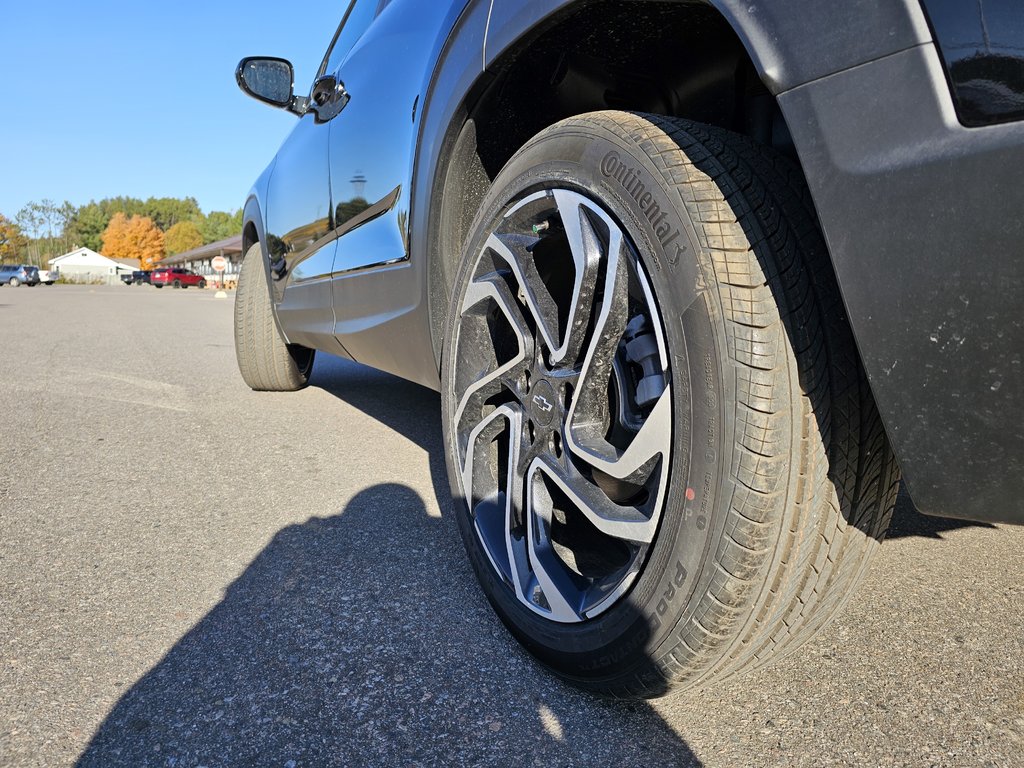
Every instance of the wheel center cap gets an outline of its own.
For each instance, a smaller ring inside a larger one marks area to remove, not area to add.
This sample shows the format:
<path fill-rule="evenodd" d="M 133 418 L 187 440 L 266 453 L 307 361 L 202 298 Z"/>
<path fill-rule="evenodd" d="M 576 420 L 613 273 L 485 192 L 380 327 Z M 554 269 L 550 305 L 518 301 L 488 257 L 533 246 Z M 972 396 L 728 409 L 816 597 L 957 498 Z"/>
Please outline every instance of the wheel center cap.
<path fill-rule="evenodd" d="M 536 424 L 546 427 L 551 425 L 559 411 L 557 396 L 554 387 L 545 379 L 539 379 L 531 388 L 528 396 L 530 413 L 532 419 Z"/>

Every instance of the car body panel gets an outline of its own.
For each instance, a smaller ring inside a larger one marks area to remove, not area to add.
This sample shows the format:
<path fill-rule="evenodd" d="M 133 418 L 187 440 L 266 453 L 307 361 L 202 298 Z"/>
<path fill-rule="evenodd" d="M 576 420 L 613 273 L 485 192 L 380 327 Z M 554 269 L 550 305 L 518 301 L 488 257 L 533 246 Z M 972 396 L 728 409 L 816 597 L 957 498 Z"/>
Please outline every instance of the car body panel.
<path fill-rule="evenodd" d="M 953 0 L 923 0 L 950 85 L 959 119 L 966 125 L 978 126 L 1024 119 L 1024 17 L 1019 0 L 987 0 L 977 5 Z"/>
<path fill-rule="evenodd" d="M 409 263 L 409 216 L 419 108 L 426 77 L 433 65 L 459 4 L 423 3 L 418 0 L 391 0 L 347 55 L 336 74 L 350 95 L 350 102 L 331 124 L 331 182 L 338 239 L 334 265 L 333 295 L 336 337 L 355 360 L 437 387 L 436 373 L 423 351 L 429 352 L 429 337 L 415 331 L 426 326 L 420 271 Z M 383 46 L 397 54 L 383 61 L 376 52 Z"/>
<path fill-rule="evenodd" d="M 395 263 L 345 272 L 342 259 L 333 289 L 338 341 L 353 359 L 437 390 L 441 386 L 431 331 L 428 294 L 430 257 L 426 237 L 411 237 L 405 246 L 409 257 Z M 408 189 L 408 232 L 425 232 L 433 225 L 431 201 L 442 145 L 466 94 L 481 76 L 483 46 L 490 0 L 458 1 L 449 5 L 419 78 L 417 109 L 400 119 L 409 119 L 409 167 L 403 189 Z M 338 243 L 349 252 L 360 247 L 363 238 L 374 238 L 378 233 L 373 229 L 359 226 Z M 397 237 L 402 230 L 397 226 L 382 225 L 383 237 Z M 336 121 L 345 119 L 347 108 Z M 391 3 L 400 9 L 399 0 Z"/>
<path fill-rule="evenodd" d="M 327 237 L 332 228 L 328 158 L 329 124 L 317 123 L 315 113 L 310 112 L 301 117 L 279 151 L 274 169 L 268 179 L 265 207 L 267 243 L 275 284 L 279 292 L 277 307 L 279 321 L 291 341 L 313 347 L 330 344 L 330 337 L 333 332 L 333 313 L 330 281 L 336 242 Z"/>

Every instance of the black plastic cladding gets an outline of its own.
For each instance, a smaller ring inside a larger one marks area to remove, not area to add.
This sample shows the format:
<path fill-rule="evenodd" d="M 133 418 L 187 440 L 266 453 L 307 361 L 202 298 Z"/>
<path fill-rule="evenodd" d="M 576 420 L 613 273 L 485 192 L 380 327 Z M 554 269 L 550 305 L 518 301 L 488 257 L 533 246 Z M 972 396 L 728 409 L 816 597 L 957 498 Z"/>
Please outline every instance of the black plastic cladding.
<path fill-rule="evenodd" d="M 1024 233 L 1024 201 L 1018 176 L 1024 165 L 1024 122 L 969 129 L 957 123 L 937 51 L 928 44 L 802 86 L 780 96 L 779 102 L 791 129 L 819 216 L 863 362 L 912 499 L 922 512 L 978 520 L 1024 523 L 1024 258 L 1020 257 Z"/>

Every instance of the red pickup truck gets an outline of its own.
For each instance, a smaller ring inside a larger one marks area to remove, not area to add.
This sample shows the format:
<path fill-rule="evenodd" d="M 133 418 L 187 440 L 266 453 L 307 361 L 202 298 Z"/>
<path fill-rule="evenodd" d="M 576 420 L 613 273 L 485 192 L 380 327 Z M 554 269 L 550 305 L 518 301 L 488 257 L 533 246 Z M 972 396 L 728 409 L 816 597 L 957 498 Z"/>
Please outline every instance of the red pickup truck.
<path fill-rule="evenodd" d="M 183 268 L 178 267 L 156 268 L 150 276 L 150 283 L 157 288 L 161 288 L 168 284 L 176 288 L 186 288 L 190 286 L 196 286 L 200 288 L 206 288 L 206 281 L 205 277 Z"/>

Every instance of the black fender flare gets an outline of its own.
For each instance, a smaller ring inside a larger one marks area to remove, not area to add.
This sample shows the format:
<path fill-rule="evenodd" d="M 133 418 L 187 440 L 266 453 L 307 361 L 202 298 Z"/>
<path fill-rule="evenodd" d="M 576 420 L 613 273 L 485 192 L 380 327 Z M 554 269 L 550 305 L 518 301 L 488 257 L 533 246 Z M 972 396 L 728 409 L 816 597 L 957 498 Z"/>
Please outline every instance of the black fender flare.
<path fill-rule="evenodd" d="M 824 3 L 819 0 L 791 0 L 782 4 L 776 0 L 705 0 L 728 22 L 746 49 L 760 77 L 768 89 L 775 94 L 827 75 L 931 41 L 931 33 L 922 8 L 916 0 L 881 0 L 877 2 Z M 520 39 L 557 15 L 584 7 L 590 0 L 521 0 L 517 2 L 493 3 L 488 27 L 484 56 L 485 68 L 490 66 Z"/>

